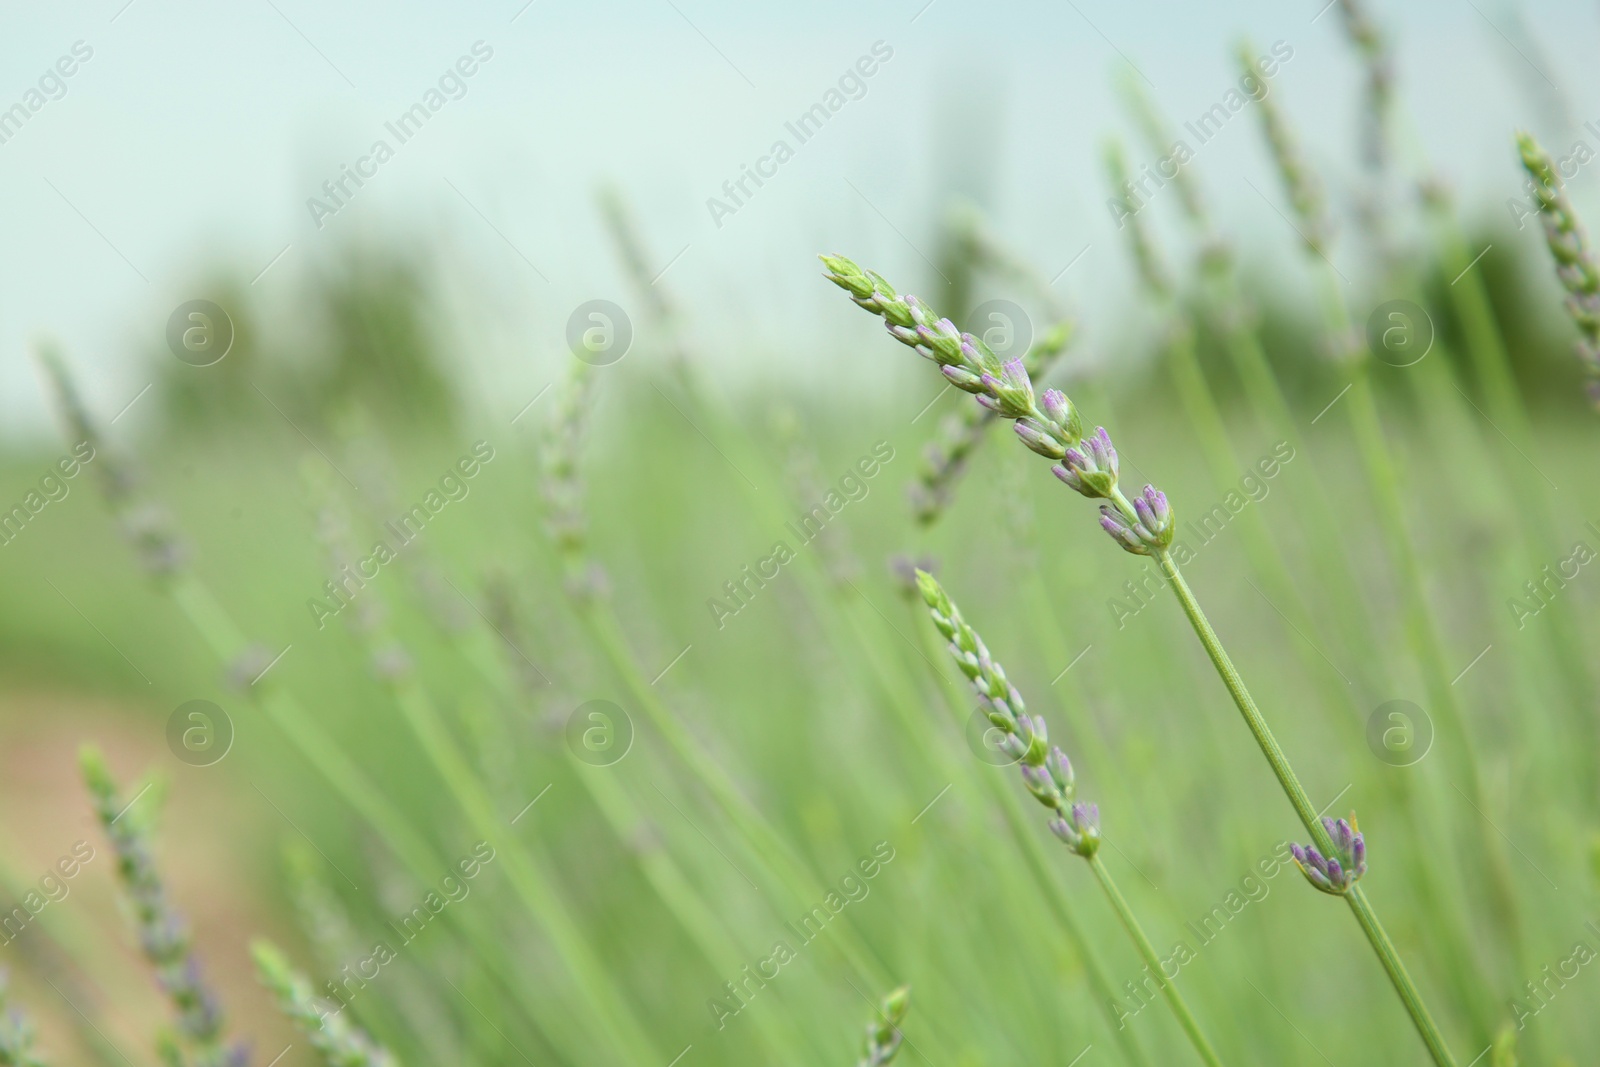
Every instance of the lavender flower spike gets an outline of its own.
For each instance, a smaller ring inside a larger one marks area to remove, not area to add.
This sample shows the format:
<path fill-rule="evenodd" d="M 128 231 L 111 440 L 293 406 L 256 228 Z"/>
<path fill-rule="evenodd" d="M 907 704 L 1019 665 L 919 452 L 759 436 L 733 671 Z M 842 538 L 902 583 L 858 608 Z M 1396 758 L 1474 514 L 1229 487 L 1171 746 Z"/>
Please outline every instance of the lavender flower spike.
<path fill-rule="evenodd" d="M 86 748 L 81 755 L 82 770 L 99 820 L 112 845 L 117 861 L 117 872 L 129 901 L 143 953 L 156 970 L 158 982 L 175 1009 L 177 1037 L 188 1051 L 192 1067 L 240 1067 L 249 1060 L 246 1045 L 226 1041 L 220 1007 L 191 952 L 191 939 L 186 923 L 167 903 L 165 886 L 153 859 L 149 834 L 140 812 L 131 810 L 134 802 L 123 802 L 101 754 Z"/>
<path fill-rule="evenodd" d="M 1600 267 L 1589 239 L 1575 212 L 1551 158 L 1529 134 L 1522 133 L 1517 136 L 1518 149 L 1529 180 L 1526 184 L 1535 197 L 1558 278 L 1567 294 L 1566 308 L 1578 330 L 1577 354 L 1588 377 L 1586 388 L 1591 404 L 1600 409 Z"/>
<path fill-rule="evenodd" d="M 34 1027 L 29 1018 L 19 1009 L 5 1007 L 7 976 L 5 970 L 0 970 L 0 1065 L 15 1065 L 19 1067 L 46 1067 L 45 1060 L 39 1057 L 34 1049 Z"/>
<path fill-rule="evenodd" d="M 999 748 L 1017 761 L 1024 785 L 1033 797 L 1052 812 L 1048 824 L 1051 831 L 1081 857 L 1092 858 L 1099 847 L 1098 810 L 1092 805 L 1074 804 L 1075 783 L 1071 764 L 1064 752 L 1049 745 L 1046 724 L 1041 717 L 1028 715 L 1019 692 L 1008 682 L 1003 668 L 993 660 L 977 633 L 967 625 L 946 592 L 930 574 L 917 571 L 918 587 L 937 627 L 949 643 L 950 652 L 978 695 L 992 723 L 1006 735 Z"/>
<path fill-rule="evenodd" d="M 385 1049 L 377 1044 L 362 1030 L 346 1018 L 340 1005 L 316 997 L 308 979 L 293 969 L 276 946 L 264 941 L 255 941 L 250 948 L 261 980 L 277 997 L 280 1007 L 328 1063 L 348 1067 L 399 1067 L 398 1061 Z"/>
<path fill-rule="evenodd" d="M 879 1010 L 881 1017 L 868 1024 L 866 1037 L 859 1067 L 886 1067 L 895 1057 L 902 1043 L 903 1037 L 899 1028 L 909 1010 L 910 986 L 901 986 L 893 991 L 882 1000 Z"/>
<path fill-rule="evenodd" d="M 1327 818 L 1322 820 L 1333 845 L 1333 854 L 1325 857 L 1313 846 L 1291 845 L 1291 851 L 1297 865 L 1310 883 L 1320 891 L 1334 895 L 1344 895 L 1365 874 L 1367 867 L 1364 840 L 1353 813 L 1348 820 Z"/>
<path fill-rule="evenodd" d="M 1029 446 L 1053 459 L 1078 442 L 1082 430 L 1075 409 L 1058 390 L 1048 390 L 1042 399 L 1035 396 L 1028 368 L 1022 360 L 1001 360 L 982 339 L 968 333 L 956 334 L 954 326 L 914 296 L 900 297 L 886 280 L 841 256 L 822 255 L 828 279 L 846 291 L 857 305 L 881 316 L 893 337 L 939 364 L 948 381 L 974 395 L 985 408 L 1009 419 L 1027 418 L 1035 439 Z"/>

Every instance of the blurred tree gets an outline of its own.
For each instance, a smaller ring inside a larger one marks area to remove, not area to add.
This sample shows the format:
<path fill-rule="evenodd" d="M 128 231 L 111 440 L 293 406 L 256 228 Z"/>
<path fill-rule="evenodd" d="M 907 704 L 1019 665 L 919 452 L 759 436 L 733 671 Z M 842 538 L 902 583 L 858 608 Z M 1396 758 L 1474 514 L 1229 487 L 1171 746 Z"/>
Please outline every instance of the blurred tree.
<path fill-rule="evenodd" d="M 290 323 L 271 311 L 231 267 L 210 270 L 210 280 L 194 288 L 224 311 L 227 323 L 210 315 L 196 329 L 232 329 L 231 346 L 219 361 L 202 366 L 175 356 L 173 342 L 164 333 L 153 355 L 165 433 L 205 435 L 280 416 L 273 406 L 299 423 L 328 424 L 338 413 L 357 406 L 369 412 L 380 425 L 402 426 L 407 430 L 449 428 L 459 412 L 458 387 L 433 327 L 434 292 L 421 251 L 392 245 L 352 245 L 341 251 L 328 267 L 307 273 L 299 283 L 298 320 Z M 180 335 L 186 321 L 178 309 Z"/>

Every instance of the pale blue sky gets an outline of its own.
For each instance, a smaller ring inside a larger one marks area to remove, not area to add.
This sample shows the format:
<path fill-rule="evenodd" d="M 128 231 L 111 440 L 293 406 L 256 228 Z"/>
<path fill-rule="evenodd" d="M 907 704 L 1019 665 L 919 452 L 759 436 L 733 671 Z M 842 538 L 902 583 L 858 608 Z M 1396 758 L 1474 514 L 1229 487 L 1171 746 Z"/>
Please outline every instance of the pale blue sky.
<path fill-rule="evenodd" d="M 819 247 L 846 251 L 920 286 L 942 189 L 981 176 L 997 229 L 1052 274 L 1089 246 L 1067 278 L 1091 336 L 1109 337 L 1128 296 L 1130 269 L 1105 210 L 1099 148 L 1106 133 L 1129 129 L 1110 87 L 1119 51 L 1139 67 L 1168 111 L 1188 118 L 1216 101 L 1233 81 L 1229 49 L 1240 35 L 1295 48 L 1276 85 L 1320 166 L 1349 168 L 1359 78 L 1332 11 L 1313 22 L 1319 3 L 974 3 L 968 0 L 752 5 L 713 0 L 638 0 L 626 3 L 311 4 L 308 0 L 134 0 L 48 6 L 7 1 L 0 47 L 0 109 L 11 106 L 80 39 L 95 53 L 0 151 L 0 390 L 7 434 L 41 430 L 48 419 L 25 343 L 42 330 L 61 337 L 90 376 L 85 387 L 100 410 L 115 412 L 150 379 L 129 354 L 158 342 L 171 309 L 191 297 L 196 268 L 210 258 L 237 261 L 266 299 L 292 327 L 294 280 L 349 235 L 400 228 L 437 240 L 464 330 L 463 364 L 474 374 L 538 388 L 559 358 L 567 313 L 590 297 L 627 298 L 592 207 L 595 183 L 614 180 L 634 201 L 665 274 L 722 356 L 768 370 L 776 352 L 847 333 L 810 257 Z M 1401 90 L 1428 153 L 1471 203 L 1500 203 L 1517 191 L 1508 132 L 1521 123 L 1564 145 L 1577 133 L 1552 126 L 1552 98 L 1579 122 L 1600 117 L 1591 63 L 1600 41 L 1600 9 L 1559 1 L 1520 9 L 1494 0 L 1432 0 L 1375 5 L 1400 45 Z M 1202 150 L 1197 169 L 1232 229 L 1294 261 L 1291 235 L 1243 179 L 1276 196 L 1252 116 L 1242 115 Z M 357 161 L 396 118 L 479 40 L 494 50 L 466 86 L 319 231 L 305 206 L 324 180 Z M 894 52 L 847 105 L 719 229 L 705 204 L 880 39 Z M 1587 170 L 1574 185 L 1581 203 L 1593 201 Z M 970 115 L 964 136 L 942 119 Z"/>

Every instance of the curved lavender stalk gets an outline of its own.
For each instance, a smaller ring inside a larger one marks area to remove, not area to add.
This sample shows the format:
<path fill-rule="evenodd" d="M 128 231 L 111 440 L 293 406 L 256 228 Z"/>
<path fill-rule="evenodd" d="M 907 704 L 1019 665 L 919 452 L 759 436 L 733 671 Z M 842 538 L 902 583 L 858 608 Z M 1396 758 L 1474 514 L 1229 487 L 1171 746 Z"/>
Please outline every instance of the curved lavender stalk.
<path fill-rule="evenodd" d="M 979 698 L 991 723 L 1005 735 L 998 747 L 1015 760 L 1027 791 L 1051 812 L 1048 829 L 1075 854 L 1087 860 L 1143 958 L 1155 974 L 1163 974 L 1160 959 L 1097 853 L 1101 840 L 1098 805 L 1075 800 L 1075 781 L 1071 762 L 1061 748 L 1049 745 L 1045 719 L 1028 714 L 1019 691 L 1008 681 L 1003 667 L 993 659 L 977 633 L 968 625 L 941 585 L 927 571 L 916 571 L 917 586 L 938 630 L 948 640 L 948 650 Z M 1203 1062 L 1217 1067 L 1221 1062 L 1175 985 L 1167 980 L 1161 990 Z"/>
<path fill-rule="evenodd" d="M 1529 133 L 1517 133 L 1516 142 L 1523 165 L 1531 179 L 1549 249 L 1555 262 L 1557 276 L 1567 293 L 1566 308 L 1581 334 L 1576 349 L 1587 376 L 1586 391 L 1592 404 L 1600 410 L 1600 272 L 1588 237 L 1570 202 L 1550 157 Z"/>
<path fill-rule="evenodd" d="M 882 999 L 879 1008 L 879 1017 L 868 1024 L 862 1057 L 858 1062 L 858 1067 L 886 1067 L 896 1056 L 904 1038 L 899 1028 L 909 1010 L 910 986 L 901 986 Z"/>
<path fill-rule="evenodd" d="M 1114 453 L 1102 428 L 1093 435 L 1097 444 L 1079 448 L 1084 441 L 1081 417 L 1068 397 L 1053 388 L 1036 397 L 1020 361 L 1002 362 L 980 339 L 960 332 L 913 296 L 900 297 L 886 280 L 843 257 L 822 255 L 829 280 L 847 291 L 856 304 L 883 318 L 890 334 L 939 366 L 946 379 L 974 396 L 981 405 L 1015 421 L 1017 435 L 1029 449 L 1059 463 L 1058 477 L 1076 476 L 1082 494 L 1107 500 L 1101 507 L 1101 525 L 1127 552 L 1155 557 L 1225 686 L 1314 843 L 1324 855 L 1336 854 L 1333 840 L 1185 580 L 1170 549 L 1174 519 L 1164 493 L 1147 485 L 1136 503 L 1129 501 L 1115 482 Z M 1454 1059 L 1387 933 L 1358 886 L 1351 886 L 1344 895 L 1438 1067 L 1454 1067 Z M 1107 478 L 1084 476 L 1106 472 Z"/>
<path fill-rule="evenodd" d="M 244 1067 L 248 1062 L 248 1048 L 242 1043 L 228 1044 L 224 1038 L 223 1015 L 213 992 L 203 978 L 185 920 L 167 904 L 165 888 L 153 858 L 150 837 L 140 816 L 131 812 L 132 802 L 124 803 L 100 752 L 88 747 L 80 755 L 83 774 L 99 820 L 117 858 L 117 870 L 132 908 L 142 951 L 156 971 L 159 983 L 175 1009 L 178 1034 L 191 1053 L 193 1067 Z"/>
<path fill-rule="evenodd" d="M 250 948 L 262 981 L 277 997 L 282 1010 L 320 1053 L 328 1067 L 400 1067 L 399 1061 L 356 1026 L 347 1021 L 337 1006 L 316 997 L 309 981 L 293 969 L 281 952 L 268 941 L 256 941 Z"/>

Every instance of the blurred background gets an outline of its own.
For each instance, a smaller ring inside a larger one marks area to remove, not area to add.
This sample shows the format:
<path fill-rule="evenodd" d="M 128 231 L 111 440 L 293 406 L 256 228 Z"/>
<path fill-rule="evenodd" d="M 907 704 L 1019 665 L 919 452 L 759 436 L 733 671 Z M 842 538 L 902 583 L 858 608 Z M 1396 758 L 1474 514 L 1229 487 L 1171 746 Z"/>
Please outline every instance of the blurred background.
<path fill-rule="evenodd" d="M 1374 3 L 1381 59 L 1356 48 L 1345 4 L 971 5 L 952 0 L 774 9 L 691 0 L 616 5 L 244 5 L 115 0 L 10 13 L 0 89 L 0 514 L 0 891 L 18 903 L 58 871 L 0 955 L 53 1063 L 152 1063 L 166 1008 L 116 888 L 114 856 L 79 781 L 78 746 L 104 749 L 250 1063 L 322 1063 L 256 980 L 247 945 L 265 935 L 407 1063 L 847 1063 L 879 996 L 912 985 L 904 1059 L 947 1067 L 1019 1058 L 1073 1064 L 1193 1061 L 1088 873 L 1056 844 L 993 748 L 902 574 L 913 558 L 935 570 L 1071 757 L 1104 818 L 1108 859 L 1164 958 L 1191 947 L 1177 980 L 1230 1063 L 1423 1063 L 1423 1049 L 1352 922 L 1280 860 L 1300 831 L 1155 570 L 1109 544 L 1088 510 L 1002 427 L 973 433 L 956 393 L 818 275 L 817 251 L 846 253 L 1013 355 L 1070 321 L 1072 340 L 1044 374 L 1117 438 L 1126 478 L 1166 489 L 1196 557 L 1187 572 L 1317 802 L 1360 813 L 1374 864 L 1366 883 L 1463 1064 L 1509 1027 L 1525 1063 L 1587 1062 L 1598 927 L 1593 649 L 1600 535 L 1592 408 L 1511 133 L 1531 130 L 1558 159 L 1579 213 L 1599 211 L 1592 4 Z M 1238 42 L 1280 59 L 1269 86 L 1323 186 L 1336 238 L 1311 253 L 1251 101 L 1192 132 L 1239 85 Z M 1135 200 L 1106 176 L 1113 142 L 1136 179 L 1166 155 L 1151 112 L 1189 144 L 1202 217 L 1177 182 L 1151 179 Z M 1352 404 L 1371 389 L 1401 507 L 1389 509 Z M 836 889 L 849 902 L 813 948 L 787 927 Z M 1372 71 L 1393 76 L 1380 153 L 1370 151 Z M 1149 230 L 1171 290 L 1131 252 L 1129 214 Z M 1420 349 L 1350 356 L 1399 320 Z M 779 941 L 799 950 L 773 980 L 743 978 Z M 77 420 L 39 357 L 56 354 L 85 414 Z M 449 901 L 415 938 L 401 924 L 433 892 Z"/>

